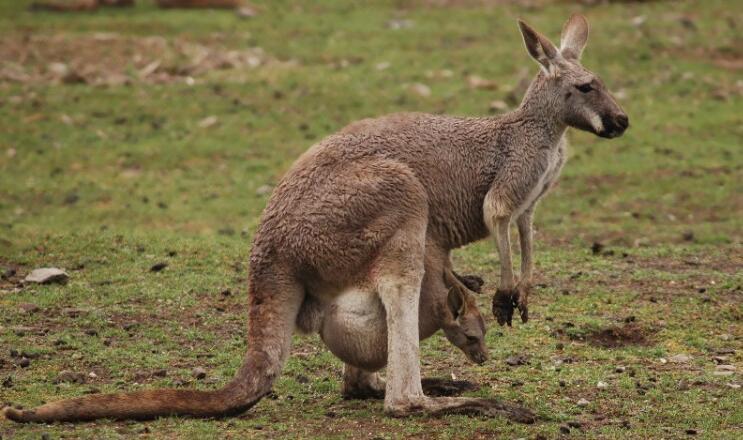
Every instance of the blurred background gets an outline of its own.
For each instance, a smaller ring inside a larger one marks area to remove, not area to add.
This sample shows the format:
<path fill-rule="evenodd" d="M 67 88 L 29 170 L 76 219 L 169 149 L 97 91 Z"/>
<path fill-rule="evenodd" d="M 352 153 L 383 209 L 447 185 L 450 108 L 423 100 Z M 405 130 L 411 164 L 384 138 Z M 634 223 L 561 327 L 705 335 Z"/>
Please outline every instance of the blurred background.
<path fill-rule="evenodd" d="M 534 301 L 535 322 L 505 332 L 495 328 L 484 296 L 494 360 L 484 367 L 472 366 L 441 337 L 426 342 L 425 374 L 463 375 L 486 386 L 479 394 L 522 400 L 548 419 L 530 430 L 497 420 L 465 419 L 395 421 L 381 417 L 381 402 L 340 402 L 337 391 L 340 367 L 315 338 L 299 339 L 287 374 L 277 386 L 277 398 L 262 403 L 247 418 L 224 422 L 163 420 L 150 424 L 105 424 L 54 428 L 53 433 L 80 436 L 133 435 L 147 425 L 159 437 L 218 435 L 394 437 L 402 435 L 465 437 L 556 435 L 569 419 L 591 435 L 609 438 L 688 435 L 687 429 L 706 435 L 731 434 L 742 425 L 738 375 L 715 375 L 716 363 L 740 366 L 743 198 L 743 2 L 732 0 L 687 1 L 413 0 L 362 2 L 328 1 L 188 1 L 0 0 L 0 307 L 8 311 L 0 321 L 0 379 L 11 378 L 0 399 L 31 404 L 57 396 L 100 390 L 132 389 L 132 383 L 169 385 L 193 382 L 192 367 L 211 368 L 205 387 L 230 377 L 244 348 L 246 273 L 251 237 L 270 192 L 294 160 L 315 142 L 355 120 L 404 110 L 477 116 L 496 115 L 514 109 L 538 68 L 525 51 L 515 20 L 522 18 L 557 43 L 562 24 L 573 11 L 585 14 L 592 26 L 582 63 L 601 77 L 629 115 L 632 126 L 622 138 L 609 141 L 571 129 L 571 153 L 558 187 L 541 204 L 536 216 L 539 290 Z M 460 272 L 480 273 L 494 290 L 498 254 L 485 241 L 455 253 Z M 33 267 L 64 267 L 71 276 L 68 285 L 24 285 L 23 278 Z M 55 385 L 60 368 L 85 373 L 79 383 Z M 517 369 L 503 364 L 502 358 L 525 352 L 533 362 Z M 0 430 L 31 437 L 47 428 L 1 425 Z M 596 381 L 609 381 L 612 393 L 596 397 Z M 612 371 L 629 364 L 639 372 L 632 378 Z M 691 357 L 679 364 L 660 362 L 680 353 Z M 579 411 L 573 402 L 587 397 L 593 405 Z"/>

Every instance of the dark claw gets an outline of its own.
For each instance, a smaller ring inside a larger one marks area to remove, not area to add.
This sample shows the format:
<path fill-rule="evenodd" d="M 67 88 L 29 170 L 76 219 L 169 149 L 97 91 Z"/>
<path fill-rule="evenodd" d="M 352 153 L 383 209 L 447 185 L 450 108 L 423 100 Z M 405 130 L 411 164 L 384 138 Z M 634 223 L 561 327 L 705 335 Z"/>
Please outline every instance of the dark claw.
<path fill-rule="evenodd" d="M 477 293 L 481 293 L 484 284 L 484 280 L 480 277 L 476 275 L 460 275 L 453 271 L 454 276 L 466 287 L 471 291 Z"/>
<path fill-rule="evenodd" d="M 493 314 L 500 326 L 507 325 L 512 327 L 512 320 L 514 309 L 517 305 L 518 297 L 518 292 L 511 290 L 504 290 L 498 289 L 493 297 L 492 308 Z"/>

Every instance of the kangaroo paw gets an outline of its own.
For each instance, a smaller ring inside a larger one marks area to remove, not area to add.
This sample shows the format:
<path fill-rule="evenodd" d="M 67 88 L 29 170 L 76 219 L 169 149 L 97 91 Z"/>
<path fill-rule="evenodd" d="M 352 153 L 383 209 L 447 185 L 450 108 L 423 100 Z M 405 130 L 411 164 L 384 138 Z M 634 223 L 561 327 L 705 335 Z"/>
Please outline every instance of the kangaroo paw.
<path fill-rule="evenodd" d="M 484 284 L 484 280 L 480 277 L 476 275 L 461 275 L 454 272 L 455 277 L 468 289 L 473 292 L 478 293 L 482 293 L 482 288 Z"/>
<path fill-rule="evenodd" d="M 512 326 L 512 319 L 514 310 L 518 303 L 517 303 L 519 294 L 517 290 L 498 289 L 493 297 L 492 306 L 492 312 L 497 321 L 501 326 L 505 325 Z"/>

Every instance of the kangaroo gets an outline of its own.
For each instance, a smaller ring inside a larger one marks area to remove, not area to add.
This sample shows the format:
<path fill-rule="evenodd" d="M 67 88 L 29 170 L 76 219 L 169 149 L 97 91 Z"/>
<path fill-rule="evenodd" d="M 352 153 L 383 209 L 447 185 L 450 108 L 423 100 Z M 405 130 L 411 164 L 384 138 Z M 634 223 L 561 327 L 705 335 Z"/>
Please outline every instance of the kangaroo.
<path fill-rule="evenodd" d="M 535 205 L 556 179 L 565 161 L 565 133 L 568 126 L 609 138 L 621 135 L 628 126 L 628 118 L 595 74 L 584 68 L 578 61 L 589 35 L 586 18 L 574 14 L 563 27 L 560 49 L 521 20 L 519 26 L 528 52 L 541 67 L 517 110 L 497 117 L 461 117 L 408 113 L 358 121 L 314 145 L 297 160 L 276 187 L 264 211 L 250 252 L 248 349 L 236 376 L 221 389 L 208 391 L 167 389 L 82 397 L 50 403 L 29 410 L 5 409 L 6 418 L 21 422 L 76 421 L 102 418 L 143 419 L 169 415 L 212 417 L 240 414 L 256 404 L 270 389 L 288 357 L 295 324 L 306 323 L 309 303 L 338 304 L 348 316 L 359 310 L 359 322 L 369 318 L 371 306 L 383 308 L 386 325 L 386 375 L 384 411 L 392 417 L 418 413 L 478 412 L 489 414 L 498 405 L 486 399 L 459 397 L 430 397 L 423 394 L 419 365 L 420 313 L 423 286 L 445 283 L 436 262 L 447 262 L 451 250 L 494 234 L 500 255 L 501 277 L 499 290 L 508 300 L 507 306 L 493 308 L 501 324 L 509 321 L 508 308 L 518 307 L 525 321 L 531 273 L 531 220 Z M 378 358 L 371 359 L 355 318 L 331 319 L 332 333 L 324 336 L 334 353 L 342 355 L 358 377 L 356 382 L 372 381 Z M 515 218 L 521 237 L 523 268 L 520 281 L 514 281 L 508 231 Z M 515 409 L 509 414 L 518 421 L 535 421 L 529 410 Z M 344 334 L 352 335 L 348 344 L 342 343 Z M 377 334 L 366 335 L 377 342 Z"/>
<path fill-rule="evenodd" d="M 384 381 L 375 372 L 386 365 L 387 355 L 387 331 L 384 308 L 377 298 L 371 297 L 362 303 L 354 297 L 346 296 L 327 304 L 321 305 L 313 299 L 311 305 L 305 300 L 298 328 L 305 333 L 319 332 L 323 341 L 335 355 L 344 361 L 344 379 L 341 391 L 344 398 L 382 398 L 384 394 Z M 441 328 L 446 338 L 463 352 L 473 363 L 482 364 L 488 357 L 485 341 L 486 327 L 475 301 L 473 292 L 480 293 L 481 284 L 475 284 L 473 290 L 461 281 L 476 278 L 471 276 L 461 277 L 450 269 L 445 269 L 441 280 L 434 276 L 425 275 L 419 303 L 419 340 L 425 339 Z M 430 393 L 441 393 L 448 385 L 432 379 L 422 379 L 423 389 Z M 436 266 L 427 263 L 427 268 Z"/>

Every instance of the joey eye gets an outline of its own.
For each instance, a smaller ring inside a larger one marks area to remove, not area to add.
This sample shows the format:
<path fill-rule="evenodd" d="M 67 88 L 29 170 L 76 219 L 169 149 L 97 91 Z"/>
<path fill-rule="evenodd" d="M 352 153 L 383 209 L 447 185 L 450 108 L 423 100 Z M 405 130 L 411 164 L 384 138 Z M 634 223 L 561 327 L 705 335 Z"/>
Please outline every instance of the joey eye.
<path fill-rule="evenodd" d="M 592 88 L 591 83 L 586 83 L 584 84 L 576 85 L 575 88 L 579 90 L 582 93 L 587 93 L 594 89 Z"/>

